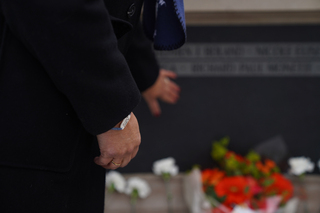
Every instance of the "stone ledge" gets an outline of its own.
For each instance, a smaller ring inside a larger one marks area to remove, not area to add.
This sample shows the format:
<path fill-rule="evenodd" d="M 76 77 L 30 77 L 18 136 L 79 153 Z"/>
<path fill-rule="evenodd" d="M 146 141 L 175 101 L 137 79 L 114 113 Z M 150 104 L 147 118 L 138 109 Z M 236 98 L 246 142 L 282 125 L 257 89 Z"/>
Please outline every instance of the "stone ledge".
<path fill-rule="evenodd" d="M 151 195 L 145 199 L 139 199 L 137 205 L 137 212 L 144 213 L 161 213 L 166 212 L 166 206 L 167 208 L 165 189 L 164 184 L 161 178 L 152 174 L 138 173 L 140 174 L 126 174 L 123 176 L 127 179 L 134 176 L 137 176 L 147 181 L 151 188 Z M 130 200 L 129 196 L 123 194 L 115 193 L 110 195 L 106 192 L 105 213 L 126 213 L 130 212 Z M 173 196 L 173 204 L 175 213 L 187 213 L 188 210 L 183 197 L 183 189 L 182 185 L 183 181 L 183 175 L 178 175 L 171 180 L 171 185 Z"/>
<path fill-rule="evenodd" d="M 161 178 L 150 173 L 139 173 L 137 174 L 126 174 L 123 176 L 127 179 L 130 177 L 137 176 L 146 180 L 150 185 L 152 192 L 150 196 L 143 200 L 139 199 L 137 206 L 137 212 L 142 213 L 167 213 L 167 206 L 165 194 L 165 190 L 163 182 Z M 307 175 L 305 178 L 305 187 L 309 198 L 308 203 L 311 212 L 315 212 L 319 211 L 320 207 L 319 199 L 320 195 L 320 175 Z M 106 193 L 105 208 L 105 213 L 126 213 L 130 212 L 130 201 L 129 197 L 123 194 L 113 193 L 115 194 L 110 195 Z M 189 213 L 183 195 L 183 174 L 179 174 L 179 175 L 173 178 L 171 182 L 173 197 L 174 213 Z M 295 186 L 297 186 L 299 181 L 297 178 L 290 178 Z M 302 213 L 302 209 L 301 209 L 296 213 Z"/>
<path fill-rule="evenodd" d="M 320 24 L 320 10 L 316 11 L 272 11 L 268 12 L 264 11 L 234 12 L 188 12 L 185 13 L 187 25 L 268 25 L 273 24 L 277 25 L 284 24 Z"/>
<path fill-rule="evenodd" d="M 232 11 L 236 12 L 245 11 L 305 11 L 320 10 L 320 1 L 318 0 L 258 0 L 184 0 L 185 10 L 188 12 L 214 12 L 212 11 L 219 12 L 217 11 L 223 12 Z"/>

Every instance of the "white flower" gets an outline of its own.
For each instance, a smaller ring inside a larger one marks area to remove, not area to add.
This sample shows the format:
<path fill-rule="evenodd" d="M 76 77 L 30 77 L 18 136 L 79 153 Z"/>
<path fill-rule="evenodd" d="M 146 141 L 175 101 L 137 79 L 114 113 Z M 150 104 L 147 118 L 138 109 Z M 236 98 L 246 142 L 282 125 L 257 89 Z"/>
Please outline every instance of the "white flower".
<path fill-rule="evenodd" d="M 124 178 L 119 172 L 115 171 L 110 171 L 106 176 L 106 186 L 109 187 L 107 188 L 112 187 L 112 183 L 116 191 L 123 193 L 125 189 L 126 182 Z"/>
<path fill-rule="evenodd" d="M 169 174 L 172 176 L 173 176 L 177 175 L 179 170 L 178 166 L 175 165 L 175 161 L 174 158 L 170 157 L 168 158 L 162 159 L 154 162 L 153 167 L 153 171 L 156 175 Z"/>
<path fill-rule="evenodd" d="M 255 211 L 254 211 L 249 208 L 244 206 L 240 206 L 236 205 L 232 211 L 232 213 L 255 213 Z"/>
<path fill-rule="evenodd" d="M 293 157 L 295 158 L 290 158 L 288 162 L 290 166 L 290 173 L 294 174 L 295 175 L 299 175 L 303 174 L 307 172 L 312 172 L 314 168 L 314 163 L 309 160 L 311 159 L 304 157 Z"/>
<path fill-rule="evenodd" d="M 125 191 L 126 194 L 131 195 L 134 190 L 137 190 L 138 194 L 140 198 L 145 198 L 150 194 L 151 190 L 148 183 L 144 180 L 138 177 L 133 177 L 128 179 L 127 184 Z"/>

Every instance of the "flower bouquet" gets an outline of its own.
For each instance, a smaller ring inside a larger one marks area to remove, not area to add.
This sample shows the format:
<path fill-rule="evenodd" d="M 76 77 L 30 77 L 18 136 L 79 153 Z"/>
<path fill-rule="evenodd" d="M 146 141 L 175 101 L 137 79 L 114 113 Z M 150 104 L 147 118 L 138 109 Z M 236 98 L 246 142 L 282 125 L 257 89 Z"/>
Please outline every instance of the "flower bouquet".
<path fill-rule="evenodd" d="M 279 208 L 285 206 L 288 201 L 293 195 L 293 184 L 281 174 L 279 169 L 275 163 L 269 159 L 262 159 L 260 155 L 254 151 L 250 151 L 246 156 L 242 156 L 232 151 L 228 150 L 229 138 L 225 137 L 218 141 L 213 142 L 211 155 L 217 165 L 215 168 L 207 169 L 201 171 L 201 185 L 205 198 L 202 205 L 202 211 L 197 212 L 224 213 L 248 212 L 271 213 L 276 212 Z M 203 209 L 208 208 L 208 203 L 210 203 L 209 210 L 203 211 Z"/>

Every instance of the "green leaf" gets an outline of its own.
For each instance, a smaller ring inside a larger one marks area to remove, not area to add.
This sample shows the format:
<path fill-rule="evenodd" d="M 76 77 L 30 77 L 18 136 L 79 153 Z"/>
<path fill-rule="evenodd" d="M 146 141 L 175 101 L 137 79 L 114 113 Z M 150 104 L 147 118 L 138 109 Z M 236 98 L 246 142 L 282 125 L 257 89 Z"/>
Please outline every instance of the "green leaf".
<path fill-rule="evenodd" d="M 234 172 L 234 176 L 240 176 L 244 174 L 240 171 L 242 170 L 236 169 Z"/>
<path fill-rule="evenodd" d="M 305 177 L 305 173 L 301 174 L 297 177 L 301 180 L 299 181 L 303 181 L 303 180 Z"/>
<path fill-rule="evenodd" d="M 218 202 L 223 203 L 224 203 L 227 197 L 226 195 L 223 196 L 218 199 Z"/>
<path fill-rule="evenodd" d="M 261 158 L 259 154 L 256 152 L 252 150 L 250 151 L 249 152 L 246 156 L 247 159 L 252 162 L 256 162 L 260 161 Z"/>
<path fill-rule="evenodd" d="M 213 197 L 217 197 L 217 196 L 215 192 L 213 187 L 211 186 L 212 187 L 207 187 L 205 193 L 210 196 Z"/>
<path fill-rule="evenodd" d="M 108 192 L 111 193 L 115 192 L 116 191 L 114 183 L 112 183 L 108 188 Z"/>
<path fill-rule="evenodd" d="M 225 195 L 221 197 L 218 196 L 214 190 L 214 188 L 212 187 L 207 187 L 206 192 L 205 192 L 207 196 L 214 198 L 215 200 L 221 203 L 223 203 L 225 201 L 226 197 Z"/>
<path fill-rule="evenodd" d="M 132 204 L 136 204 L 137 200 L 139 196 L 139 193 L 137 189 L 133 189 L 132 193 L 131 194 L 131 202 Z"/>
<path fill-rule="evenodd" d="M 250 187 L 248 186 L 247 185 L 244 189 L 244 193 L 247 194 L 249 193 Z"/>
<path fill-rule="evenodd" d="M 212 148 L 211 155 L 213 159 L 218 161 L 222 159 L 225 155 L 227 153 L 228 149 L 226 148 L 229 143 L 229 137 L 224 137 L 218 141 L 214 141 L 212 145 Z"/>
<path fill-rule="evenodd" d="M 229 136 L 227 136 L 223 137 L 221 140 L 220 138 L 220 143 L 224 146 L 228 146 L 230 141 L 230 140 Z"/>
<path fill-rule="evenodd" d="M 237 169 L 238 165 L 238 162 L 232 157 L 228 159 L 226 159 L 226 169 L 233 170 Z"/>
<path fill-rule="evenodd" d="M 275 180 L 271 178 L 267 178 L 269 179 L 265 179 L 262 183 L 263 186 L 266 187 L 267 187 L 271 185 L 275 182 Z"/>
<path fill-rule="evenodd" d="M 218 161 L 222 159 L 223 159 L 223 158 L 227 152 L 228 151 L 225 147 L 221 146 L 218 144 L 213 144 L 211 155 L 213 159 Z"/>
<path fill-rule="evenodd" d="M 171 177 L 170 173 L 162 173 L 162 177 L 164 181 L 169 181 Z"/>
<path fill-rule="evenodd" d="M 278 168 L 277 166 L 273 168 L 273 172 L 277 173 L 281 173 L 280 172 L 279 166 Z"/>
<path fill-rule="evenodd" d="M 289 194 L 289 191 L 285 190 L 282 192 L 282 196 L 285 197 Z"/>

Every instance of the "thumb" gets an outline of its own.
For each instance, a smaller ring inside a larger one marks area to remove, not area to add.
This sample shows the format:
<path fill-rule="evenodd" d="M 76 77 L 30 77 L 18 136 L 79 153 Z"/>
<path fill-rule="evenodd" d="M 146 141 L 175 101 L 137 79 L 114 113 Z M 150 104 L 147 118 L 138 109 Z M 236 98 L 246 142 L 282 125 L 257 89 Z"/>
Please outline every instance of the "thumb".
<path fill-rule="evenodd" d="M 161 113 L 161 109 L 159 104 L 157 100 L 158 99 L 155 99 L 147 101 L 148 103 L 149 108 L 153 116 L 158 117 L 159 117 Z"/>
<path fill-rule="evenodd" d="M 95 156 L 94 161 L 97 165 L 102 165 L 100 158 L 101 157 L 96 157 Z"/>
<path fill-rule="evenodd" d="M 95 157 L 94 160 L 95 163 L 100 166 L 105 166 L 111 162 L 113 158 L 104 158 L 100 155 L 99 157 Z"/>

